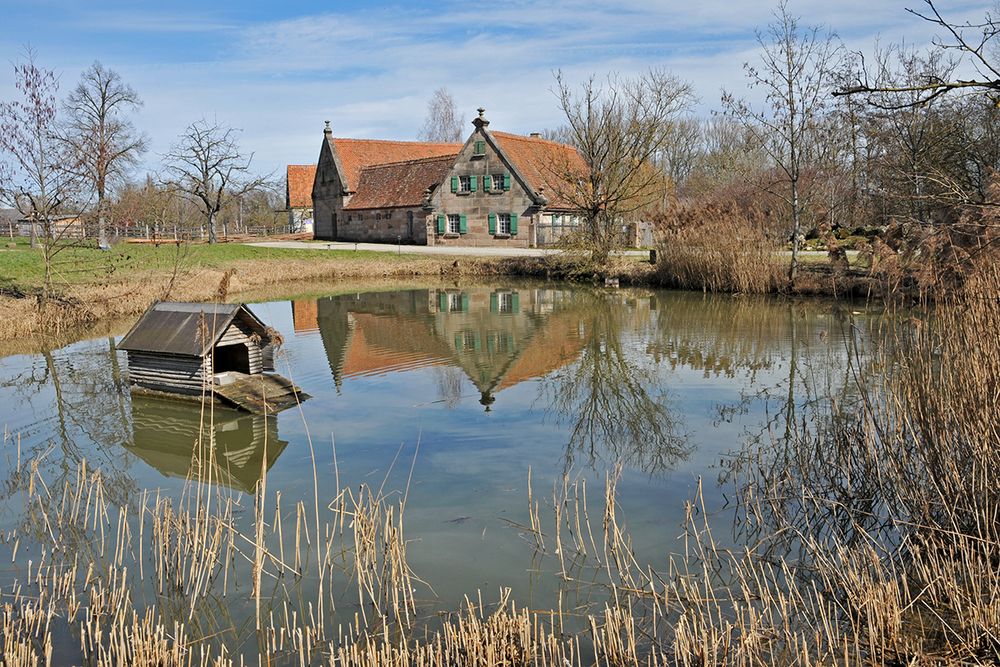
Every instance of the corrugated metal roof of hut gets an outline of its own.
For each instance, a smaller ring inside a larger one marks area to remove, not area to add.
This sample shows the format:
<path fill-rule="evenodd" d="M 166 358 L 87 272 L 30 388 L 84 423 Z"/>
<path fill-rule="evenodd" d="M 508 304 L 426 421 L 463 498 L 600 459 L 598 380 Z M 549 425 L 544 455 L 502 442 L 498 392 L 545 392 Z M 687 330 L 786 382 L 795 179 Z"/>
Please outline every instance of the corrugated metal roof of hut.
<path fill-rule="evenodd" d="M 117 349 L 200 357 L 204 356 L 221 337 L 236 317 L 245 313 L 242 318 L 263 338 L 267 338 L 267 327 L 243 304 L 184 303 L 176 302 L 159 302 L 152 305 L 117 345 Z M 203 314 L 208 336 L 204 336 L 198 331 Z"/>

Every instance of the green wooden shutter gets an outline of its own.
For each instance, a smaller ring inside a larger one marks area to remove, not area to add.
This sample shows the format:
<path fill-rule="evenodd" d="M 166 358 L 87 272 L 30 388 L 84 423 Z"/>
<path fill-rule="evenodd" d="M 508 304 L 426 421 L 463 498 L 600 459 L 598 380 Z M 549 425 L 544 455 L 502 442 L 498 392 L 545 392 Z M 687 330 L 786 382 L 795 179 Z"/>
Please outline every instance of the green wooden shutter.
<path fill-rule="evenodd" d="M 477 155 L 481 155 L 485 153 L 485 142 L 480 140 L 474 143 L 474 153 Z"/>
<path fill-rule="evenodd" d="M 519 313 L 519 292 L 512 292 L 512 313 Z"/>
<path fill-rule="evenodd" d="M 473 347 L 475 352 L 480 352 L 482 347 L 481 342 L 481 337 L 479 333 L 475 331 L 473 341 Z"/>
<path fill-rule="evenodd" d="M 438 234 L 444 234 L 446 230 L 446 218 L 444 214 L 437 215 L 437 230 Z"/>
<path fill-rule="evenodd" d="M 510 175 L 509 173 L 505 173 L 503 177 L 503 184 L 504 182 L 503 189 L 506 191 L 510 190 Z"/>
<path fill-rule="evenodd" d="M 458 192 L 459 180 L 458 176 L 451 176 L 451 192 L 456 193 Z"/>
<path fill-rule="evenodd" d="M 461 333 L 456 333 L 454 337 L 455 345 L 457 351 L 461 351 L 463 348 L 463 337 Z"/>
<path fill-rule="evenodd" d="M 447 311 L 448 301 L 447 294 L 444 292 L 440 292 L 438 296 L 439 311 L 443 312 Z"/>
<path fill-rule="evenodd" d="M 514 213 L 510 213 L 510 232 L 512 236 L 517 234 L 518 230 L 518 216 Z"/>
<path fill-rule="evenodd" d="M 491 191 L 492 187 L 492 176 L 488 174 L 483 176 L 483 192 L 487 192 Z"/>
<path fill-rule="evenodd" d="M 476 192 L 478 187 L 478 175 L 470 175 L 470 192 Z"/>
<path fill-rule="evenodd" d="M 495 213 L 490 213 L 488 216 L 488 232 L 491 236 L 496 234 L 496 224 L 497 218 Z"/>
<path fill-rule="evenodd" d="M 498 312 L 499 308 L 498 307 L 498 294 L 494 292 L 490 294 L 490 311 L 494 313 Z"/>
<path fill-rule="evenodd" d="M 466 293 L 462 293 L 461 298 L 461 306 L 462 312 L 469 312 L 469 295 Z"/>
<path fill-rule="evenodd" d="M 468 230 L 467 225 L 467 217 L 463 213 L 460 217 L 460 221 L 459 230 L 460 234 L 466 234 Z"/>

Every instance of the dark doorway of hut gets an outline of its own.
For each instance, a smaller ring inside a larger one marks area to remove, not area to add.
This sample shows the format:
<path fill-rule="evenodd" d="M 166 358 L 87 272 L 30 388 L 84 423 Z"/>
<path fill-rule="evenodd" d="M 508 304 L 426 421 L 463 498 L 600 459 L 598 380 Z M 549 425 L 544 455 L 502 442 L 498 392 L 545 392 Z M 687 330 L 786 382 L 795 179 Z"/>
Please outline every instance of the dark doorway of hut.
<path fill-rule="evenodd" d="M 213 356 L 213 370 L 216 375 L 229 372 L 241 373 L 247 375 L 251 374 L 249 349 L 243 344 L 235 344 L 216 347 Z"/>
<path fill-rule="evenodd" d="M 295 405 L 310 397 L 289 380 L 273 372 L 274 354 L 281 341 L 280 334 L 266 325 L 243 304 L 159 302 L 151 306 L 117 346 L 128 353 L 129 382 L 133 392 L 164 395 L 200 400 L 206 396 L 237 408 L 256 413 L 274 413 Z"/>

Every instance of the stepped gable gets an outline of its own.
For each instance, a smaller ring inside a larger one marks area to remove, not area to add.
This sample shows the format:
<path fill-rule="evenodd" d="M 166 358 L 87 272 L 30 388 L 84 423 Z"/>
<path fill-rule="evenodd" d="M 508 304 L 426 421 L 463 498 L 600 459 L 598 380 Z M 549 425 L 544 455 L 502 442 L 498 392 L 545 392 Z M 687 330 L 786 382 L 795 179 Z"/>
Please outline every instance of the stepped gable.
<path fill-rule="evenodd" d="M 423 202 L 427 189 L 437 186 L 442 182 L 454 163 L 455 155 L 449 154 L 442 156 L 367 166 L 360 171 L 355 193 L 344 208 L 348 210 L 420 206 Z"/>
<path fill-rule="evenodd" d="M 361 171 L 366 167 L 437 157 L 449 156 L 454 159 L 462 148 L 462 143 L 439 143 L 362 139 L 332 138 L 343 172 L 341 176 L 346 184 L 345 188 L 350 191 L 358 191 Z"/>
<path fill-rule="evenodd" d="M 491 131 L 490 134 L 527 182 L 526 184 L 535 192 L 543 194 L 549 201 L 548 208 L 571 210 L 575 208 L 565 197 L 566 183 L 566 175 L 576 173 L 582 178 L 587 174 L 586 164 L 576 149 L 571 146 L 537 137 L 527 136 Z"/>
<path fill-rule="evenodd" d="M 312 199 L 312 190 L 318 166 L 314 165 L 287 165 L 286 208 L 311 208 L 313 204 Z"/>

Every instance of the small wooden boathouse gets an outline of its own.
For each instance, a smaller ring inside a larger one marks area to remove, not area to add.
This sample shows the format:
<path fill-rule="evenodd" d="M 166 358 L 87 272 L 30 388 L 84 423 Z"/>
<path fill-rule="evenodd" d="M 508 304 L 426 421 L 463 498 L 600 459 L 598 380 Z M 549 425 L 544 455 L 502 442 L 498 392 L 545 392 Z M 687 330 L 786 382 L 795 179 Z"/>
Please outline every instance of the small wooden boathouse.
<path fill-rule="evenodd" d="M 134 391 L 193 397 L 208 395 L 235 406 L 253 412 L 276 411 L 308 397 L 286 379 L 273 373 L 273 356 L 278 336 L 243 304 L 159 302 L 151 306 L 116 346 L 128 354 L 129 381 Z"/>

